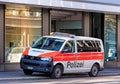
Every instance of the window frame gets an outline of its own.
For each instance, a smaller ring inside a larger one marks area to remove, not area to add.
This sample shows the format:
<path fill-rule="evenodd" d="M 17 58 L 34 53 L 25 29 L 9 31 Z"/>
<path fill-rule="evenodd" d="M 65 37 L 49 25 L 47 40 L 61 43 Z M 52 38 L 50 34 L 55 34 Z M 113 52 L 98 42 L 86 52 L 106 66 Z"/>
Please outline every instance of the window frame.
<path fill-rule="evenodd" d="M 70 40 L 66 41 L 62 49 L 62 53 L 75 53 L 76 51 L 76 47 L 75 40 Z M 65 46 L 67 43 L 68 42 L 70 41 L 74 43 L 73 44 L 74 51 L 70 52 L 68 52 L 64 50 Z"/>

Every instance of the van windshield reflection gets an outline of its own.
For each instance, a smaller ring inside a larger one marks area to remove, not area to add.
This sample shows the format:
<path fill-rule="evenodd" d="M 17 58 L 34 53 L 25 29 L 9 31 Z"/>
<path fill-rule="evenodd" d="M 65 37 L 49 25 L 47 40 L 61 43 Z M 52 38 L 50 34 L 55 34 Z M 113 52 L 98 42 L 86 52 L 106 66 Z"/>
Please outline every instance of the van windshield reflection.
<path fill-rule="evenodd" d="M 32 48 L 43 49 L 48 50 L 59 51 L 65 40 L 56 38 L 55 38 L 41 37 L 40 39 L 35 42 L 32 46 Z"/>

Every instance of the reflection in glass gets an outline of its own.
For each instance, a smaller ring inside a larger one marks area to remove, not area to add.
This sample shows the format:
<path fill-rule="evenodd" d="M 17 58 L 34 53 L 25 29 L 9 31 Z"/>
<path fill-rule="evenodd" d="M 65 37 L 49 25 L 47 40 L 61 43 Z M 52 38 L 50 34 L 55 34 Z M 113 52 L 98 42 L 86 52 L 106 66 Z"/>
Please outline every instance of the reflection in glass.
<path fill-rule="evenodd" d="M 116 60 L 117 56 L 116 51 L 116 34 L 117 24 L 116 26 L 117 22 L 116 19 L 116 15 L 105 15 L 105 23 L 104 36 L 104 41 L 105 47 L 104 45 L 105 49 L 105 60 L 108 61 L 112 61 Z"/>
<path fill-rule="evenodd" d="M 23 51 L 26 49 L 24 48 L 31 46 L 35 40 L 37 40 L 41 35 L 41 9 L 39 8 L 32 7 L 20 6 L 16 5 L 14 6 L 8 5 L 7 7 L 6 5 L 5 16 L 5 27 L 6 25 L 5 30 L 5 52 L 6 60 L 4 61 L 9 62 L 19 62 Z"/>
<path fill-rule="evenodd" d="M 41 38 L 35 42 L 32 46 L 32 48 L 42 49 L 47 50 L 55 51 L 59 51 L 65 40 L 62 39 L 52 38 L 43 37 Z"/>

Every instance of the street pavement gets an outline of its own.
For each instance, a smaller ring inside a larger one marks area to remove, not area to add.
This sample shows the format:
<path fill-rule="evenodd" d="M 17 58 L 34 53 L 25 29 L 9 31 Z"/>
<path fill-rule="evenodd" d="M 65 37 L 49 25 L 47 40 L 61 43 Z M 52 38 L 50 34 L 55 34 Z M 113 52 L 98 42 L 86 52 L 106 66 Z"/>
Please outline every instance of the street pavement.
<path fill-rule="evenodd" d="M 49 77 L 43 74 L 39 73 L 35 73 L 32 75 L 23 75 L 25 74 L 21 71 L 13 71 L 9 72 L 0 72 L 0 81 L 3 80 L 25 80 L 29 79 L 27 80 L 36 79 L 42 79 L 49 78 Z M 99 72 L 98 76 L 109 76 L 116 75 L 120 75 L 120 68 L 106 68 L 108 69 L 104 69 L 104 70 Z M 69 76 L 70 76 L 70 75 L 69 74 Z M 75 76 L 75 75 L 74 74 L 74 76 Z"/>

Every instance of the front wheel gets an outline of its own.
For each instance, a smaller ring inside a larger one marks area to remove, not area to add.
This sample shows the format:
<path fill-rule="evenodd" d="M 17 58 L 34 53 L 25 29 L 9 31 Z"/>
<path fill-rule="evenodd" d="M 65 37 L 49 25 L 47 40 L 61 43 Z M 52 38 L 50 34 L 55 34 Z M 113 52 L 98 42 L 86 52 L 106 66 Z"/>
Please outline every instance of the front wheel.
<path fill-rule="evenodd" d="M 23 71 L 25 75 L 32 75 L 33 71 L 28 70 L 24 69 Z"/>
<path fill-rule="evenodd" d="M 88 73 L 90 77 L 96 77 L 98 75 L 99 69 L 98 65 L 96 64 L 95 63 L 92 67 L 90 72 Z"/>
<path fill-rule="evenodd" d="M 56 65 L 51 75 L 52 78 L 60 78 L 62 75 L 63 71 L 63 67 L 60 65 Z"/>

